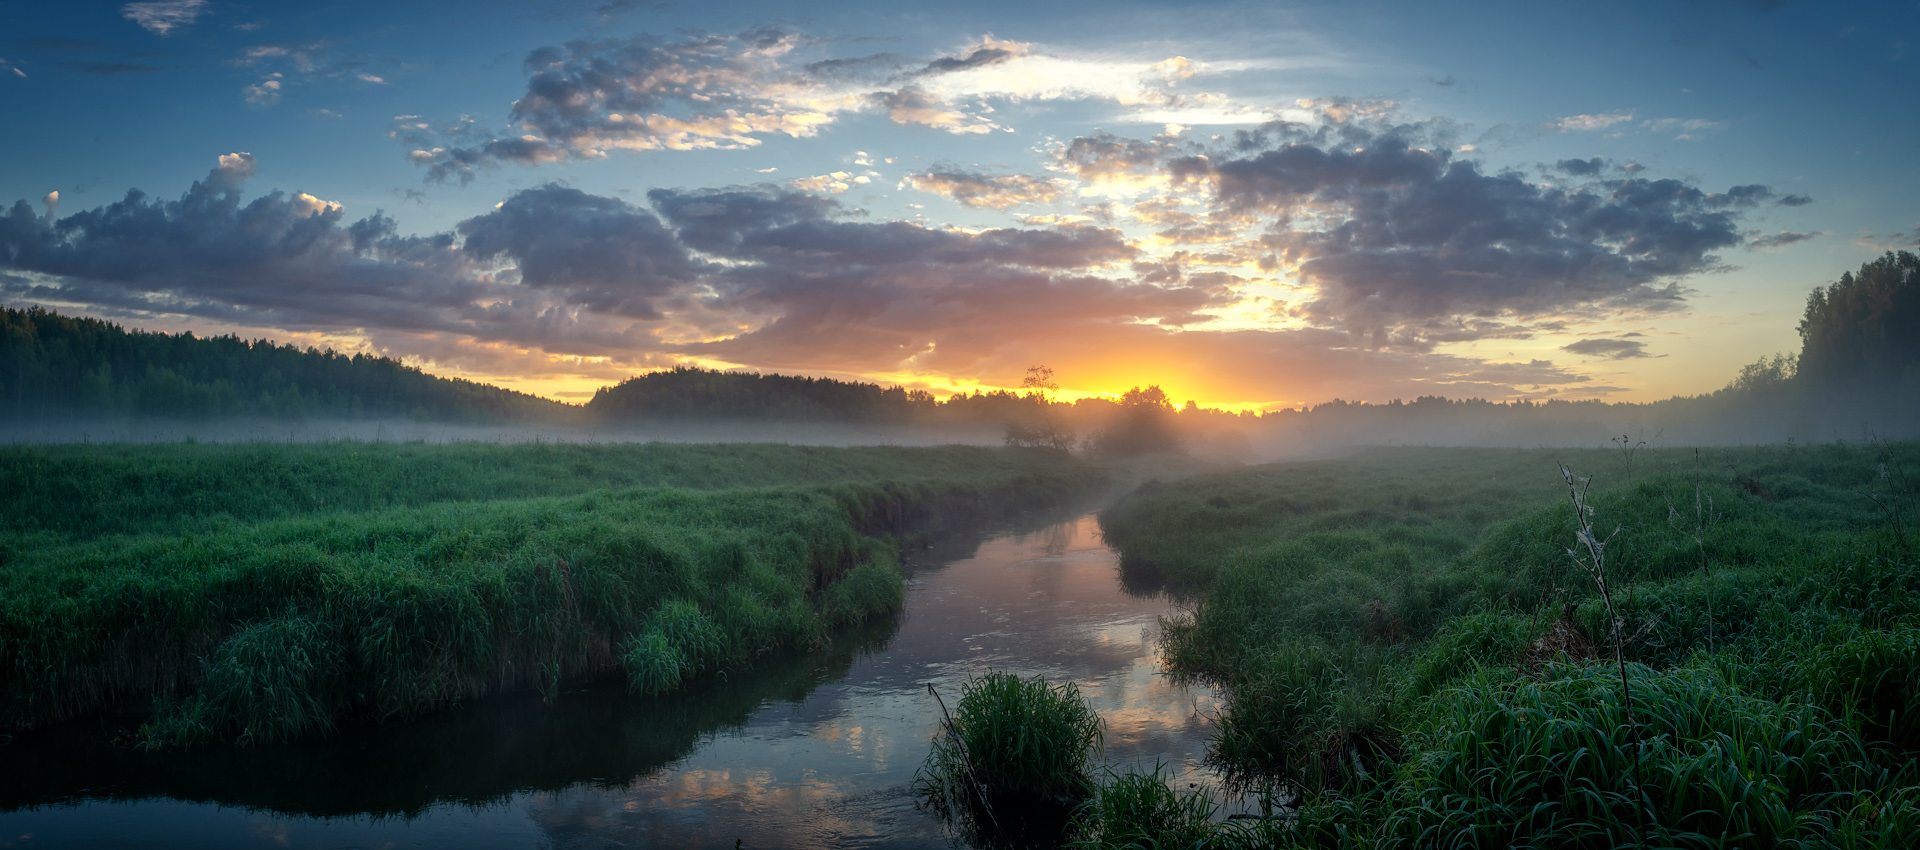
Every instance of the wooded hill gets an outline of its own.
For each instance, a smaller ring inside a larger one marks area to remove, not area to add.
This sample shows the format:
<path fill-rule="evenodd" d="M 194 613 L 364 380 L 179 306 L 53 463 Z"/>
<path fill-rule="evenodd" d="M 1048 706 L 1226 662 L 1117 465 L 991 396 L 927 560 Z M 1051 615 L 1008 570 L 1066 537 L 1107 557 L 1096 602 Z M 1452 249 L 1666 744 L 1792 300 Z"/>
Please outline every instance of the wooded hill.
<path fill-rule="evenodd" d="M 228 336 L 210 338 L 132 330 L 102 320 L 62 315 L 36 307 L 24 309 L 0 308 L 0 417 L 46 419 L 146 416 L 197 419 L 231 416 L 264 416 L 280 418 L 393 418 L 474 423 L 555 421 L 572 414 L 575 408 L 538 397 L 476 382 L 433 376 L 389 358 L 353 355 Z"/>

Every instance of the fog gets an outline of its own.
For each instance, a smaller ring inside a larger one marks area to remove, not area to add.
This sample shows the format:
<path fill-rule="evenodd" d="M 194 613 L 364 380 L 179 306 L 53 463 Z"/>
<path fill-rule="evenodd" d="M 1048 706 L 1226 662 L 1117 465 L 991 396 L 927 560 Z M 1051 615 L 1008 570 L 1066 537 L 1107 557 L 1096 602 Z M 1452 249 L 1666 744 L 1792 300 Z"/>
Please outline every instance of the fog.
<path fill-rule="evenodd" d="M 827 446 L 885 445 L 922 446 L 955 444 L 1000 445 L 1003 437 L 998 429 L 793 422 L 752 422 L 736 420 L 645 422 L 618 428 L 536 424 L 468 424 L 414 421 L 407 419 L 373 420 L 320 419 L 292 421 L 261 417 L 204 420 L 186 420 L 162 418 L 122 418 L 79 420 L 0 420 L 0 443 L 62 444 L 67 443 L 158 443 L 192 441 L 214 443 L 279 442 L 296 443 L 342 441 L 442 443 L 463 442 L 520 443 L 555 442 L 590 444 L 644 442 L 689 443 L 774 443 Z"/>
<path fill-rule="evenodd" d="M 1874 400 L 1842 402 L 1760 394 L 1673 400 L 1650 404 L 1561 403 L 1526 405 L 1426 401 L 1406 404 L 1333 404 L 1254 417 L 1202 410 L 1166 414 L 1182 450 L 1202 460 L 1218 463 L 1245 463 L 1336 456 L 1367 446 L 1554 447 L 1610 447 L 1621 441 L 1655 447 L 1799 444 L 1912 438 L 1920 434 L 1916 399 L 1895 392 Z M 0 420 L 0 443 L 27 444 L 207 442 L 212 443 L 347 441 L 441 443 L 774 443 L 823 446 L 1002 445 L 1005 431 L 989 424 L 842 423 L 711 419 L 642 420 L 618 427 L 585 424 L 466 424 L 398 419 L 279 419 L 263 417 L 208 419 L 129 418 Z M 1090 453 L 1090 437 L 1111 425 L 1111 419 L 1068 416 L 1060 424 L 1078 433 L 1078 453 Z"/>

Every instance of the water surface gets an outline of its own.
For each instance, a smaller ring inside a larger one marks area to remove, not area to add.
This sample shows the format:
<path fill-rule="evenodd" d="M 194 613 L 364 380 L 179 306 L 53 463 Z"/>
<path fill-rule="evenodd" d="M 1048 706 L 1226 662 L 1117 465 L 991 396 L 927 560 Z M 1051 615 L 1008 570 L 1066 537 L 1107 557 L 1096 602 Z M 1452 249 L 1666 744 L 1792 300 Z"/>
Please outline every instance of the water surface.
<path fill-rule="evenodd" d="M 785 657 L 664 697 L 630 697 L 616 683 L 573 689 L 545 702 L 532 695 L 504 696 L 410 722 L 349 728 L 324 741 L 155 756 L 108 745 L 113 719 L 63 726 L 0 746 L 0 847 L 729 847 L 923 847 L 950 843 L 943 823 L 915 806 L 910 783 L 938 726 L 939 708 L 925 688 L 930 682 L 953 706 L 966 679 L 992 669 L 1074 681 L 1107 723 L 1105 759 L 1118 769 L 1169 765 L 1187 781 L 1214 784 L 1201 762 L 1216 695 L 1207 688 L 1178 684 L 1161 673 L 1153 646 L 1166 599 L 1125 593 L 1117 577 L 1117 555 L 1101 542 L 1091 514 L 1037 530 L 993 535 L 973 543 L 906 554 L 910 575 L 905 616 L 861 631 L 821 651 Z"/>

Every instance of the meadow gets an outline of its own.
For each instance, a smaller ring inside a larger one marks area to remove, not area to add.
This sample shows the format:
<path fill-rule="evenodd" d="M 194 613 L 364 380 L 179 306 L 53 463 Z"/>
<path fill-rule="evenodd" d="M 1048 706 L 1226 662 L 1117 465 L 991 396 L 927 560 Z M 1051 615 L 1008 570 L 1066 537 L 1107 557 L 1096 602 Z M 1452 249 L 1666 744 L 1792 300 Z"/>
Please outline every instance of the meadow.
<path fill-rule="evenodd" d="M 1919 504 L 1920 444 L 1875 441 L 1697 450 L 1618 445 L 1612 450 L 1376 449 L 1344 459 L 1247 467 L 1143 487 L 1100 515 L 1106 538 L 1121 551 L 1125 581 L 1185 595 L 1188 611 L 1164 624 L 1163 649 L 1171 671 L 1224 686 L 1229 703 L 1218 719 L 1210 758 L 1268 805 L 1267 817 L 1206 823 L 1207 802 L 1143 777 L 1118 777 L 1089 808 L 1086 846 L 1537 847 L 1907 847 L 1920 845 L 1920 621 Z M 1589 508 L 1583 532 L 1561 463 Z M 1614 618 L 1594 579 L 1595 556 L 1605 572 Z"/>
<path fill-rule="evenodd" d="M 100 711 L 148 713 L 133 743 L 153 749 L 256 742 L 320 734 L 347 717 L 397 718 L 504 691 L 554 692 L 565 682 L 620 675 L 633 690 L 654 694 L 780 650 L 820 646 L 839 630 L 898 611 L 902 596 L 899 543 L 974 527 L 998 516 L 1090 497 L 1114 483 L 1113 471 L 1049 452 L 966 447 L 837 449 L 772 445 L 397 444 L 349 443 L 13 446 L 0 448 L 0 724 L 23 729 Z"/>

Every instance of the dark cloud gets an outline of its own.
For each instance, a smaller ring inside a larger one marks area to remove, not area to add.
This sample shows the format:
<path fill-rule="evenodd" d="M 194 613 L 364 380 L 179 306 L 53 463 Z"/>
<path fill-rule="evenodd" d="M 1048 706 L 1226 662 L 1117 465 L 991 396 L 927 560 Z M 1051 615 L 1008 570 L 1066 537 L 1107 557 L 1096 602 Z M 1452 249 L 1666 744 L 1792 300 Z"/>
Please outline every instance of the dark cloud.
<path fill-rule="evenodd" d="M 1595 156 L 1589 159 L 1565 159 L 1557 162 L 1555 168 L 1560 171 L 1577 176 L 1589 177 L 1598 175 L 1605 169 L 1606 163 L 1602 157 Z"/>
<path fill-rule="evenodd" d="M 1814 201 L 1810 196 L 1803 194 L 1791 194 L 1780 197 L 1775 203 L 1780 206 L 1796 207 L 1810 204 Z"/>
<path fill-rule="evenodd" d="M 125 316 L 185 315 L 238 327 L 353 332 L 407 343 L 444 360 L 449 340 L 505 344 L 554 356 L 591 355 L 631 363 L 698 354 L 771 368 L 882 372 L 915 366 L 961 373 L 1036 335 L 1153 322 L 1190 324 L 1229 295 L 1221 281 L 1159 287 L 1117 278 L 1138 254 L 1115 230 L 1087 227 L 1007 228 L 968 233 L 898 221 L 865 221 L 862 213 L 812 195 L 763 187 L 692 192 L 654 191 L 646 207 L 553 184 L 527 189 L 445 233 L 407 237 L 382 213 L 350 221 L 341 206 L 307 195 L 272 192 L 248 201 L 242 194 L 254 160 L 236 153 L 176 200 L 160 201 L 135 190 L 125 200 L 55 220 L 22 201 L 0 216 L 0 290 L 6 298 L 86 305 Z"/>
<path fill-rule="evenodd" d="M 617 199 L 590 195 L 579 190 L 551 184 L 517 193 L 493 212 L 461 222 L 456 229 L 464 238 L 463 253 L 480 260 L 510 259 L 524 285 L 565 294 L 567 302 L 614 315 L 658 319 L 653 300 L 696 284 L 703 269 L 654 215 Z"/>
<path fill-rule="evenodd" d="M 823 79 L 836 82 L 883 78 L 890 76 L 910 61 L 905 55 L 893 52 L 884 52 L 861 57 L 838 58 L 815 61 L 802 66 L 807 74 Z"/>
<path fill-rule="evenodd" d="M 1133 261 L 1138 253 L 1113 230 L 1085 227 L 998 229 L 973 233 L 931 228 L 904 221 L 872 222 L 851 220 L 837 203 L 812 196 L 761 188 L 701 192 L 653 191 L 648 198 L 689 247 L 723 261 L 705 280 L 726 308 L 762 318 L 753 331 L 687 349 L 709 357 L 786 369 L 889 371 L 912 365 L 949 374 L 972 374 L 984 364 L 1045 334 L 1081 334 L 1139 321 L 1188 322 L 1199 311 L 1221 304 L 1222 293 L 1209 287 L 1147 285 L 1113 280 L 1101 272 Z"/>
<path fill-rule="evenodd" d="M 1578 355 L 1614 360 L 1640 358 L 1653 356 L 1646 351 L 1646 343 L 1625 339 L 1585 339 L 1562 346 L 1562 350 Z"/>
<path fill-rule="evenodd" d="M 1719 207 L 1754 207 L 1774 197 L 1772 190 L 1764 185 L 1751 184 L 1731 187 L 1727 192 L 1710 194 L 1705 197 L 1709 205 Z"/>
<path fill-rule="evenodd" d="M 981 47 L 963 57 L 944 57 L 934 60 L 913 74 L 913 76 L 929 76 L 949 73 L 1002 63 L 1014 57 L 1016 53 L 1010 49 L 991 47 Z"/>
<path fill-rule="evenodd" d="M 290 328 L 378 326 L 419 329 L 472 328 L 457 315 L 491 288 L 466 274 L 464 261 L 448 251 L 452 237 L 403 237 L 393 234 L 391 221 L 378 214 L 347 225 L 342 207 L 308 195 L 274 191 L 243 204 L 240 190 L 256 168 L 251 155 L 231 154 L 176 201 L 160 201 L 133 189 L 122 201 L 53 220 L 35 214 L 25 202 L 17 203 L 0 222 L 0 266 L 57 280 L 59 288 L 12 292 L 35 297 L 52 297 L 134 311 L 167 312 Z"/>
<path fill-rule="evenodd" d="M 1759 236 L 1749 242 L 1749 247 L 1757 249 L 1770 249 L 1783 247 L 1823 236 L 1823 232 L 1804 233 L 1788 231 L 1782 231 L 1777 233 Z"/>
<path fill-rule="evenodd" d="M 1402 347 L 1372 347 L 1341 328 L 1215 331 L 1194 327 L 1233 303 L 1248 280 L 1217 269 L 1183 268 L 1192 256 L 1147 257 L 1113 228 L 1053 226 L 966 231 L 877 219 L 828 198 L 768 186 L 653 191 L 639 204 L 552 184 L 523 190 L 445 233 L 403 236 L 383 213 L 350 220 L 341 206 L 299 193 L 242 197 L 254 160 L 236 153 L 174 201 L 131 192 L 124 201 L 56 219 L 21 201 L 0 217 L 0 294 L 133 316 L 184 315 L 237 327 L 356 333 L 390 352 L 528 374 L 569 357 L 606 358 L 575 373 L 595 375 L 693 357 L 790 372 L 860 375 L 914 373 L 974 377 L 1018 373 L 1036 361 L 1100 382 L 1175 380 L 1193 397 L 1224 400 L 1440 394 L 1506 397 L 1555 391 L 1604 394 L 1578 374 L 1542 361 L 1502 364 Z M 1383 142 L 1381 161 L 1344 163 L 1292 154 L 1285 161 L 1329 175 L 1318 183 L 1297 172 L 1272 181 L 1249 174 L 1242 190 L 1259 203 L 1337 204 L 1358 222 L 1354 231 L 1301 242 L 1293 257 L 1331 300 L 1352 284 L 1334 262 L 1389 261 L 1402 254 L 1470 272 L 1527 264 L 1485 256 L 1455 262 L 1446 245 L 1484 254 L 1536 250 L 1533 231 L 1499 228 L 1484 203 L 1508 204 L 1513 218 L 1545 211 L 1558 238 L 1603 243 L 1592 263 L 1648 234 L 1647 210 L 1677 203 L 1707 204 L 1696 189 L 1621 181 L 1619 198 L 1535 187 L 1514 175 L 1488 177 L 1411 148 L 1391 152 Z M 1508 303 L 1469 286 L 1424 317 L 1402 305 L 1395 331 L 1425 342 L 1526 336 L 1552 328 L 1546 319 L 1470 315 L 1460 304 Z M 1406 228 L 1392 239 L 1372 231 L 1380 215 Z M 1389 278 L 1382 301 L 1397 306 L 1410 298 Z M 1680 248 L 1654 245 L 1628 254 L 1631 263 Z M 1444 211 L 1463 217 L 1453 230 L 1429 220 Z M 1537 296 L 1552 305 L 1598 296 Z M 1205 262 L 1232 262 L 1234 253 L 1209 253 Z M 1422 192 L 1440 198 L 1427 207 L 1410 200 Z M 1501 284 L 1466 280 L 1499 295 Z M 1578 288 L 1573 274 L 1553 285 Z"/>
<path fill-rule="evenodd" d="M 1742 243 L 1736 212 L 1772 197 L 1768 187 L 1749 184 L 1711 195 L 1680 181 L 1630 178 L 1563 187 L 1533 184 L 1517 173 L 1485 174 L 1472 162 L 1453 160 L 1449 150 L 1414 147 L 1394 134 L 1351 147 L 1296 142 L 1245 157 L 1188 157 L 1169 160 L 1164 167 L 1176 178 L 1211 181 L 1217 203 L 1226 209 L 1268 215 L 1273 223 L 1263 240 L 1320 290 L 1303 308 L 1314 321 L 1345 329 L 1375 345 L 1430 346 L 1433 324 L 1508 316 L 1523 320 L 1594 311 L 1674 309 L 1683 301 L 1677 278 L 1719 267 L 1714 251 Z M 1295 230 L 1293 218 L 1310 215 L 1314 225 Z"/>
<path fill-rule="evenodd" d="M 1054 152 L 1054 159 L 1058 166 L 1089 182 L 1135 178 L 1157 174 L 1163 170 L 1165 161 L 1180 150 L 1172 140 L 1160 138 L 1145 140 L 1127 138 L 1104 132 L 1086 137 L 1078 137 Z"/>

